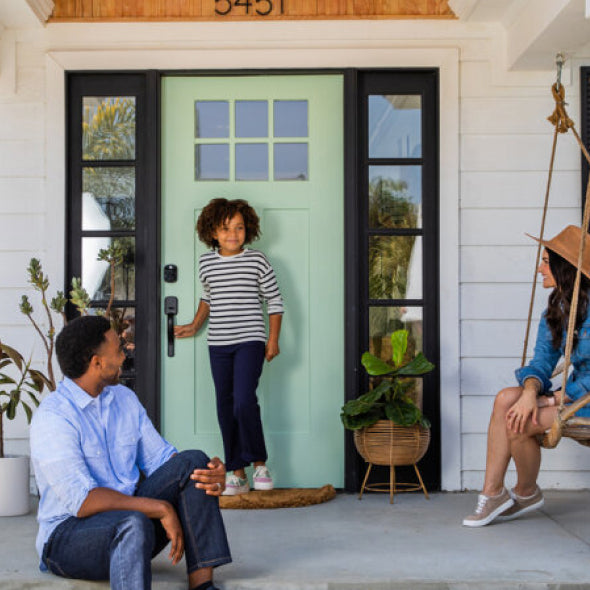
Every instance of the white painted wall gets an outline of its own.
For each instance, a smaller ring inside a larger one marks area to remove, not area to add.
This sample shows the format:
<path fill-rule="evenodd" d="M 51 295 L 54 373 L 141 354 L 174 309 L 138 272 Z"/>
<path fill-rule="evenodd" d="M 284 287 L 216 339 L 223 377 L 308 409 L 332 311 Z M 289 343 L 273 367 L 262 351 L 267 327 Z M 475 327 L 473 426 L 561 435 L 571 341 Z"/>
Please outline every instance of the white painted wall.
<path fill-rule="evenodd" d="M 121 24 L 101 25 L 51 25 L 42 30 L 2 31 L 0 39 L 14 39 L 14 85 L 3 83 L 3 69 L 0 75 L 0 336 L 27 353 L 36 341 L 35 358 L 42 361 L 41 347 L 18 309 L 20 294 L 27 291 L 25 268 L 30 256 L 40 256 L 55 286 L 63 285 L 64 173 L 64 71 L 71 69 L 224 68 L 397 67 L 439 66 L 441 74 L 441 389 L 443 489 L 480 488 L 483 479 L 486 425 L 495 391 L 513 383 L 513 370 L 519 363 L 535 254 L 533 243 L 523 232 L 538 234 L 553 129 L 545 120 L 553 108 L 549 87 L 554 77 L 550 71 L 516 72 L 504 68 L 506 50 L 502 29 L 493 24 L 378 21 L 336 22 Z M 580 156 L 571 138 L 560 138 L 548 231 L 550 235 L 567 223 L 580 223 Z M 566 440 L 557 451 L 547 452 L 540 483 L 548 487 L 590 487 L 589 455 Z M 577 66 L 590 60 L 579 59 L 564 77 L 572 117 L 579 119 Z M 9 425 L 8 450 L 27 453 L 27 429 L 23 419 Z M 535 318 L 541 313 L 545 294 L 538 293 Z"/>

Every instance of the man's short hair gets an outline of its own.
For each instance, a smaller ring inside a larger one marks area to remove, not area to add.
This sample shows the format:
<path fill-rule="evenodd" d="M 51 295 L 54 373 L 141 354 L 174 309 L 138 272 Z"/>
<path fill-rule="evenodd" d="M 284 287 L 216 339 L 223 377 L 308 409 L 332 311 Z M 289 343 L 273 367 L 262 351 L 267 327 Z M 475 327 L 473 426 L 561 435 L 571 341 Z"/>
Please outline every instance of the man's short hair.
<path fill-rule="evenodd" d="M 57 337 L 56 342 L 56 353 L 61 370 L 65 376 L 73 379 L 78 378 L 85 374 L 89 366 L 90 361 L 105 340 L 105 334 L 111 328 L 109 320 L 101 316 L 82 316 L 67 323 Z"/>

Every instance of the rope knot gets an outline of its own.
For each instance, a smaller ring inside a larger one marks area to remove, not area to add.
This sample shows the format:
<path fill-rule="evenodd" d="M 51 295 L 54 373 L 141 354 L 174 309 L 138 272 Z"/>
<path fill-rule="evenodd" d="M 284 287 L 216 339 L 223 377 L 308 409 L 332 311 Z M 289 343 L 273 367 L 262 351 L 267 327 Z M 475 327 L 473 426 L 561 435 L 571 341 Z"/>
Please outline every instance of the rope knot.
<path fill-rule="evenodd" d="M 559 133 L 565 133 L 574 126 L 574 122 L 569 117 L 565 109 L 565 89 L 563 84 L 558 85 L 556 83 L 552 85 L 552 94 L 555 101 L 555 109 L 551 116 L 547 118 L 550 123 L 554 125 Z"/>

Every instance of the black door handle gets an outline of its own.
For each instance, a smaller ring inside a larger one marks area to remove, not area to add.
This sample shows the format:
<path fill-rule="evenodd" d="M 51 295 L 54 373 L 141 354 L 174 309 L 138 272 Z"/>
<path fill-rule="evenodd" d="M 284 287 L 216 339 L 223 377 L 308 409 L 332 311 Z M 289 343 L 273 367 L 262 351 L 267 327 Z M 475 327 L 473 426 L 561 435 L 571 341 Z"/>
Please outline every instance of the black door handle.
<path fill-rule="evenodd" d="M 164 311 L 167 316 L 167 332 L 168 348 L 167 353 L 168 357 L 173 357 L 175 354 L 175 349 L 174 342 L 175 344 L 174 331 L 174 319 L 178 311 L 178 299 L 174 296 L 166 296 L 164 303 Z"/>

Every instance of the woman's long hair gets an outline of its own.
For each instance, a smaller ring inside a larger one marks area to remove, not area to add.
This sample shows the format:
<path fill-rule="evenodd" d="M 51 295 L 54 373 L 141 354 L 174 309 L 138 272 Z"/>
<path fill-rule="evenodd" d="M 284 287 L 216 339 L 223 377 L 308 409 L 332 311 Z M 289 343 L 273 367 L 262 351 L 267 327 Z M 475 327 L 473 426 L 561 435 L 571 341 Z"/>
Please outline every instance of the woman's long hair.
<path fill-rule="evenodd" d="M 547 323 L 552 335 L 552 344 L 557 350 L 561 347 L 564 331 L 567 327 L 573 293 L 576 274 L 576 268 L 562 257 L 548 248 L 549 264 L 556 285 L 549 297 L 546 317 Z M 573 345 L 577 346 L 577 332 L 586 318 L 588 312 L 590 280 L 582 273 L 579 295 Z"/>

